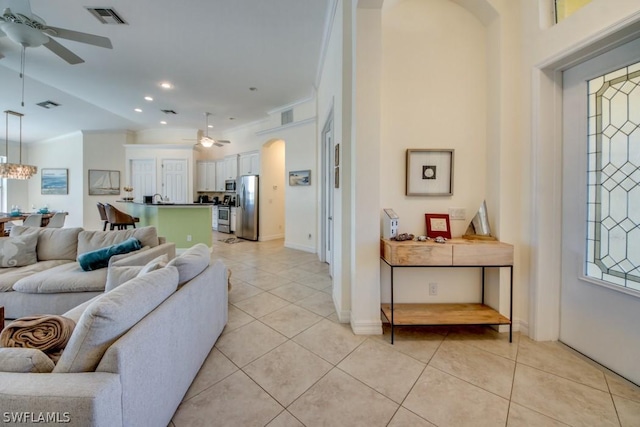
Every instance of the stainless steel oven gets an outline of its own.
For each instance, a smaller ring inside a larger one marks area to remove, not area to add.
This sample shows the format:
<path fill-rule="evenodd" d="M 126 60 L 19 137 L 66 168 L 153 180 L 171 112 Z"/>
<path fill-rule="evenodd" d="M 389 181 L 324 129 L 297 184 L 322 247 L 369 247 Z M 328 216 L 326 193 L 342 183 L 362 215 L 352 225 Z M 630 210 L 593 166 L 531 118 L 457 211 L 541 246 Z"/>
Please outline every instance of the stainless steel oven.
<path fill-rule="evenodd" d="M 230 233 L 230 206 L 218 206 L 218 232 Z"/>

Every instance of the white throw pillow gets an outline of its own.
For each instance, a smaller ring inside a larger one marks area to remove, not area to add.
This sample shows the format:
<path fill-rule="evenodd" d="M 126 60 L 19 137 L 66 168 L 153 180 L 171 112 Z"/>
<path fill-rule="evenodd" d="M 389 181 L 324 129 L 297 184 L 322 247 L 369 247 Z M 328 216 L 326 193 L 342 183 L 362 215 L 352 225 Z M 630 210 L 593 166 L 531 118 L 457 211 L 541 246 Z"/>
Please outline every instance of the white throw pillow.
<path fill-rule="evenodd" d="M 0 372 L 25 373 L 50 373 L 54 368 L 54 363 L 45 353 L 38 349 L 30 348 L 20 348 L 4 347 L 0 349 Z"/>
<path fill-rule="evenodd" d="M 147 274 L 152 271 L 162 268 L 166 267 L 169 260 L 167 253 L 157 257 L 152 260 L 142 267 L 138 274 L 138 277 Z"/>
<path fill-rule="evenodd" d="M 105 288 L 105 292 L 108 292 L 136 277 L 143 275 L 160 268 L 165 267 L 168 261 L 168 256 L 164 254 L 153 259 L 143 266 L 124 266 L 110 265 L 108 268 L 107 278 Z"/>
<path fill-rule="evenodd" d="M 0 238 L 0 267 L 19 267 L 34 264 L 37 262 L 37 258 L 36 247 L 38 239 L 38 233 L 31 233 L 19 236 Z"/>
<path fill-rule="evenodd" d="M 177 269 L 166 267 L 133 279 L 102 296 L 88 306 L 81 316 L 67 345 L 54 370 L 55 373 L 74 372 L 87 372 L 94 371 L 106 350 L 114 342 L 159 305 L 177 289 L 178 277 Z"/>
<path fill-rule="evenodd" d="M 202 272 L 210 264 L 211 256 L 209 249 L 205 244 L 199 243 L 190 248 L 179 256 L 170 261 L 166 266 L 176 266 L 179 272 L 179 285 L 181 286 Z"/>

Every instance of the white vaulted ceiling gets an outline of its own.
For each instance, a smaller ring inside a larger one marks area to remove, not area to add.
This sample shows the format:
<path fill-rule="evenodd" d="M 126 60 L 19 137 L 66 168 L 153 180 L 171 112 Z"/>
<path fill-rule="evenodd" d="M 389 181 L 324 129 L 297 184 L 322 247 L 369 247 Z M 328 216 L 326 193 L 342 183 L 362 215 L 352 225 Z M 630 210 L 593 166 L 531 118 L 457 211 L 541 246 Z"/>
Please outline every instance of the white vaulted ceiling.
<path fill-rule="evenodd" d="M 80 0 L 58 2 L 47 0 L 31 0 L 31 9 L 49 25 L 108 37 L 114 46 L 111 50 L 58 38 L 58 42 L 85 60 L 82 64 L 70 65 L 44 47 L 26 48 L 25 107 L 20 107 L 22 82 L 19 77 L 21 47 L 4 36 L 0 39 L 0 106 L 1 112 L 8 109 L 24 113 L 23 141 L 28 143 L 80 130 L 137 130 L 161 128 L 160 120 L 167 120 L 167 128 L 195 130 L 204 128 L 204 111 L 212 113 L 208 123 L 215 125 L 209 134 L 215 137 L 227 129 L 267 117 L 268 111 L 312 96 L 317 73 L 330 0 L 187 0 L 180 2 L 169 0 L 110 0 L 97 6 L 114 8 L 128 25 L 103 25 L 84 8 L 97 5 Z M 60 107 L 47 110 L 35 104 L 49 100 L 59 103 Z M 161 81 L 170 81 L 175 87 L 165 91 L 158 86 Z M 177 115 L 162 114 L 161 109 L 175 110 Z M 10 125 L 10 139 L 17 139 L 17 134 Z M 153 96 L 154 102 L 145 101 L 144 96 Z M 142 113 L 135 112 L 134 108 L 142 108 Z"/>

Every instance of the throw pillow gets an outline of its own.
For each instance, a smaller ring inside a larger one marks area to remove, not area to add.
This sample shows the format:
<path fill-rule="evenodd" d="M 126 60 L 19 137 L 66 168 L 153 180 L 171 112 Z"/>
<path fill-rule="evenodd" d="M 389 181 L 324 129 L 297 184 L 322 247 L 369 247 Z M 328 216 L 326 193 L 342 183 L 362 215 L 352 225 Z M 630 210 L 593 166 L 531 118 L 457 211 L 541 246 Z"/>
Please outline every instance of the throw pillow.
<path fill-rule="evenodd" d="M 0 372 L 25 373 L 48 373 L 52 371 L 55 366 L 53 361 L 44 353 L 40 349 L 26 348 L 0 348 Z"/>
<path fill-rule="evenodd" d="M 125 240 L 131 237 L 138 239 L 143 246 L 155 247 L 159 244 L 159 240 L 156 228 L 152 226 L 124 230 L 101 231 L 95 230 L 85 230 L 80 232 L 78 236 L 78 243 L 77 252 L 80 254 L 123 242 Z"/>
<path fill-rule="evenodd" d="M 32 233 L 14 237 L 8 237 L 0 238 L 0 267 L 17 267 L 35 264 L 37 261 L 36 247 L 38 239 L 38 233 Z"/>
<path fill-rule="evenodd" d="M 142 268 L 138 274 L 138 277 L 147 274 L 152 271 L 154 271 L 158 269 L 163 268 L 167 265 L 168 261 L 168 255 L 164 254 L 157 257 L 149 262 L 144 266 Z"/>
<path fill-rule="evenodd" d="M 133 237 L 130 237 L 123 242 L 99 249 L 78 255 L 78 261 L 81 267 L 85 272 L 107 267 L 110 258 L 115 255 L 126 253 L 141 249 L 142 246 L 139 240 Z"/>
<path fill-rule="evenodd" d="M 87 372 L 94 371 L 106 350 L 119 338 L 172 294 L 177 289 L 178 275 L 177 269 L 168 267 L 154 271 L 130 281 L 103 295 L 88 306 L 81 316 L 63 353 L 54 370 L 55 373 L 73 372 Z"/>
<path fill-rule="evenodd" d="M 174 266 L 178 269 L 179 275 L 179 287 L 202 272 L 209 265 L 211 255 L 208 247 L 204 243 L 200 243 L 193 246 L 179 256 L 170 261 L 166 266 Z"/>
<path fill-rule="evenodd" d="M 141 276 L 155 270 L 166 266 L 169 257 L 165 254 L 154 259 L 149 262 L 144 266 L 117 266 L 112 264 L 108 268 L 107 279 L 105 287 L 105 292 L 108 292 L 136 277 Z"/>

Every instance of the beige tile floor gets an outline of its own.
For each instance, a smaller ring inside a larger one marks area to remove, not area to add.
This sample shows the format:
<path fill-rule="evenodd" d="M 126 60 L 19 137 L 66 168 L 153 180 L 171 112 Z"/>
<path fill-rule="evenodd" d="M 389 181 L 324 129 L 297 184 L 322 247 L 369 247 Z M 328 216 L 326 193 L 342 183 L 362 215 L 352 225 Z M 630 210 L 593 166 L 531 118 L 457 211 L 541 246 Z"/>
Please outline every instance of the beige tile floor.
<path fill-rule="evenodd" d="M 333 307 L 327 265 L 318 262 L 316 255 L 285 248 L 282 241 L 223 243 L 218 240 L 230 236 L 214 233 L 213 257 L 221 257 L 232 271 L 228 324 L 174 416 L 170 427 L 206 426 L 497 426 L 640 426 L 640 389 L 559 343 L 534 341 L 515 333 L 511 345 L 506 334 L 499 334 L 488 328 L 399 328 L 394 346 L 389 343 L 389 329 L 382 336 L 356 336 L 348 325 L 338 323 Z"/>

